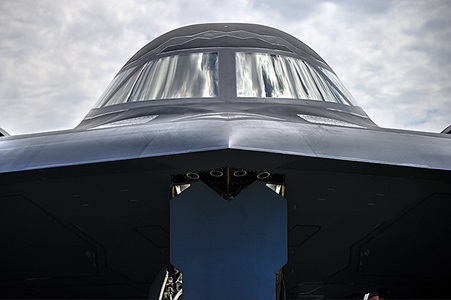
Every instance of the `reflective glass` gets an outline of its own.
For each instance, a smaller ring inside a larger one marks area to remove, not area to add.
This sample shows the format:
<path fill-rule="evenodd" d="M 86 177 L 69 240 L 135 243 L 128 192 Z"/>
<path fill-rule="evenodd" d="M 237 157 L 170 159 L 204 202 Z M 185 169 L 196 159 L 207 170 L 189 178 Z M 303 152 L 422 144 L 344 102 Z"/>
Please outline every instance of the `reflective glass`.
<path fill-rule="evenodd" d="M 124 85 L 124 81 L 128 79 L 126 78 L 137 68 L 131 68 L 122 72 L 115 76 L 115 77 L 110 83 L 102 94 L 97 102 L 94 106 L 96 108 L 104 106 L 107 104 L 108 100 L 114 96 L 114 94 L 117 94 L 119 87 Z"/>
<path fill-rule="evenodd" d="M 353 105 L 358 105 L 356 101 L 353 97 L 340 80 L 337 75 L 326 69 L 322 68 L 320 68 L 323 73 L 332 81 L 335 85 L 344 95 L 349 102 Z"/>
<path fill-rule="evenodd" d="M 346 104 L 351 105 L 351 101 L 347 100 L 326 78 L 324 74 L 319 72 L 306 62 L 296 58 L 264 53 L 236 53 L 237 97 L 244 97 L 273 98 L 284 98 L 314 100 L 326 101 Z M 335 79 L 329 79 L 339 88 L 344 88 L 342 84 L 338 85 L 333 80 L 339 80 L 335 75 Z"/>
<path fill-rule="evenodd" d="M 117 75 L 107 90 L 101 98 L 97 107 L 101 107 L 121 103 L 150 100 L 163 99 L 186 98 L 195 98 L 218 97 L 218 57 L 217 53 L 194 53 L 188 54 L 165 57 L 147 62 L 144 66 L 138 69 L 127 70 Z M 136 71 L 131 76 L 132 71 Z"/>

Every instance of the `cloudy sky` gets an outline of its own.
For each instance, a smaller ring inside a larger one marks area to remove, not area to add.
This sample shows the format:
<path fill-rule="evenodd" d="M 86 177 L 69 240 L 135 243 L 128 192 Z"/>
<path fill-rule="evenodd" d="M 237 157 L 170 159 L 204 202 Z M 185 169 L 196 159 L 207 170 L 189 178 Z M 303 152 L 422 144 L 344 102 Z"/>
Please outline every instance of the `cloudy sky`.
<path fill-rule="evenodd" d="M 295 36 L 317 51 L 335 71 L 362 107 L 379 126 L 414 130 L 439 132 L 451 124 L 451 0 L 346 0 L 336 1 L 314 0 L 224 0 L 218 1 L 196 0 L 104 0 L 0 0 L 0 126 L 12 135 L 73 128 L 79 123 L 123 64 L 137 51 L 152 39 L 170 30 L 189 24 L 211 22 L 241 22 L 262 24 L 278 28 Z"/>

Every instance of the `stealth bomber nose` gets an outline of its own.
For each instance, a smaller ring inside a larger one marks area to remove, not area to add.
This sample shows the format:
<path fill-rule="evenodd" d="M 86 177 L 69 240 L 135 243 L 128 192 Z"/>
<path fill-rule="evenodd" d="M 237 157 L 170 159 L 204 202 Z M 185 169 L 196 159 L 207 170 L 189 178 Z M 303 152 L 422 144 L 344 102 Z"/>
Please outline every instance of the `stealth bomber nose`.
<path fill-rule="evenodd" d="M 78 127 L 82 129 L 104 126 L 127 119 L 145 116 L 160 116 L 156 121 L 163 121 L 165 117 L 175 118 L 203 114 L 245 113 L 295 122 L 356 127 L 372 127 L 376 126 L 359 106 L 327 63 L 314 51 L 296 38 L 279 30 L 264 26 L 249 24 L 203 24 L 189 26 L 174 30 L 155 39 L 145 46 L 132 57 L 117 74 L 93 108 Z"/>

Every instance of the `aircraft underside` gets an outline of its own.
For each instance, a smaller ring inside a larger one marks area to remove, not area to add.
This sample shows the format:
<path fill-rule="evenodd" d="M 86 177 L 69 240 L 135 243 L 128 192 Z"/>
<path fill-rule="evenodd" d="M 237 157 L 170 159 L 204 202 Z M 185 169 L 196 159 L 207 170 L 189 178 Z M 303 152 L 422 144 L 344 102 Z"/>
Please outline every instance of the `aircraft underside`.
<path fill-rule="evenodd" d="M 0 236 L 3 246 L 0 288 L 3 298 L 147 298 L 153 282 L 161 292 L 160 272 L 172 266 L 183 272 L 184 293 L 198 295 L 214 295 L 216 289 L 205 289 L 222 283 L 229 290 L 241 282 L 238 292 L 255 291 L 248 278 L 257 278 L 265 272 L 272 274 L 270 287 L 280 298 L 346 298 L 361 295 L 375 288 L 393 298 L 445 297 L 450 280 L 449 237 L 450 220 L 447 213 L 451 208 L 451 190 L 448 176 L 443 172 L 401 167 L 235 150 L 224 150 L 58 168 L 2 176 Z M 239 210 L 241 198 L 252 201 L 249 212 L 255 211 L 259 201 L 264 202 L 260 218 L 257 214 L 252 221 L 232 219 L 228 226 L 222 209 L 209 206 L 209 202 Z M 233 255 L 234 259 L 250 262 L 234 264 L 218 250 L 227 248 L 227 243 L 246 243 L 259 246 L 243 256 Z M 227 235 L 208 236 L 209 228 L 199 232 L 203 224 L 184 226 L 186 218 L 217 220 L 217 224 Z M 176 265 L 181 259 L 184 263 L 194 260 L 188 246 L 199 245 L 202 261 L 193 276 L 189 267 Z M 203 200 L 190 211 L 174 208 L 174 202 Z M 274 238 L 266 252 L 277 249 L 269 258 L 258 243 L 268 234 Z M 259 257 L 259 261 L 273 261 L 277 255 L 280 264 L 253 266 L 248 257 Z M 282 205 L 278 210 L 287 218 L 270 217 L 278 211 L 270 205 Z M 190 184 L 186 189 L 178 194 L 175 187 Z M 266 220 L 270 227 L 253 226 Z M 196 281 L 188 276 L 203 278 Z M 267 284 L 260 289 L 266 292 Z"/>

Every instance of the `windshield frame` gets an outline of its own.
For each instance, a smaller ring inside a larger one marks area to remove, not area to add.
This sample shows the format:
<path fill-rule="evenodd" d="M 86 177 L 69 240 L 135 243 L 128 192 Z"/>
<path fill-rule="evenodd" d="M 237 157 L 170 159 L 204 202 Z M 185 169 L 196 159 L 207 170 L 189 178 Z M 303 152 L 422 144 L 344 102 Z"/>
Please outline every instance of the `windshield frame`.
<path fill-rule="evenodd" d="M 239 86 L 237 81 L 236 85 L 237 99 L 266 99 L 270 100 L 277 99 L 285 99 L 295 101 L 303 100 L 304 101 L 316 101 L 342 104 L 348 106 L 358 106 L 355 100 L 332 69 L 327 65 L 322 63 L 318 67 L 318 61 L 305 59 L 297 55 L 280 51 L 255 51 L 258 49 L 242 50 L 240 49 L 235 52 L 236 57 L 235 64 L 236 71 L 237 70 L 238 66 L 238 55 L 242 53 L 245 54 L 266 55 L 270 56 L 273 55 L 281 57 L 286 62 L 285 58 L 290 58 L 302 62 L 309 71 L 315 73 L 310 75 L 310 79 L 314 81 L 316 91 L 322 94 L 318 85 L 322 83 L 317 81 L 316 77 L 318 77 L 328 85 L 328 88 L 339 94 L 340 99 L 333 97 L 333 99 L 306 98 L 290 96 L 292 97 L 270 96 L 239 96 L 238 94 Z M 236 73 L 236 79 L 238 82 L 238 70 Z M 331 74 L 334 78 L 330 78 Z M 330 75 L 326 73 L 327 71 Z"/>
<path fill-rule="evenodd" d="M 113 105 L 101 106 L 96 106 L 88 113 L 87 117 L 92 118 L 99 113 L 99 115 L 116 111 L 122 111 L 128 109 L 125 107 L 133 107 L 171 105 L 176 105 L 189 102 L 196 103 L 214 103 L 218 102 L 227 103 L 239 102 L 254 103 L 270 103 L 277 102 L 279 103 L 307 105 L 310 103 L 315 106 L 320 103 L 325 103 L 337 109 L 342 106 L 344 111 L 352 107 L 360 107 L 355 101 L 350 105 L 332 102 L 313 100 L 289 98 L 266 98 L 244 97 L 237 97 L 236 80 L 236 72 L 235 55 L 237 52 L 252 53 L 259 53 L 272 54 L 291 57 L 307 62 L 313 68 L 322 75 L 323 79 L 328 81 L 329 84 L 335 87 L 335 84 L 323 73 L 321 69 L 325 69 L 333 74 L 335 74 L 331 68 L 324 62 L 309 56 L 305 56 L 290 52 L 279 50 L 260 48 L 228 47 L 205 47 L 207 48 L 187 49 L 164 52 L 157 55 L 134 61 L 124 66 L 118 73 L 115 78 L 121 73 L 131 68 L 135 68 L 141 70 L 148 61 L 175 55 L 195 53 L 218 53 L 218 85 L 219 89 L 217 97 L 209 98 L 195 98 L 161 99 L 143 101 L 127 102 Z M 336 88 L 342 96 L 348 99 L 337 86 Z"/>
<path fill-rule="evenodd" d="M 220 74 L 219 66 L 220 54 L 214 49 L 210 49 L 192 49 L 192 51 L 177 51 L 163 54 L 152 57 L 143 62 L 130 64 L 125 66 L 118 72 L 94 105 L 94 109 L 104 108 L 121 104 L 129 104 L 137 102 L 150 102 L 154 101 L 167 100 L 171 101 L 175 99 L 215 99 L 219 98 Z M 216 77 L 216 87 L 217 91 L 216 95 L 201 97 L 182 97 L 160 98 L 155 98 L 135 100 L 130 99 L 132 93 L 141 79 L 141 77 L 148 67 L 153 65 L 156 61 L 161 61 L 166 58 L 190 56 L 194 54 L 216 54 L 216 74 L 212 77 Z M 125 95 L 124 100 L 120 101 L 115 101 L 111 104 L 109 104 L 118 92 L 127 85 L 131 87 L 122 95 Z M 123 82 L 116 82 L 119 78 Z"/>

